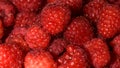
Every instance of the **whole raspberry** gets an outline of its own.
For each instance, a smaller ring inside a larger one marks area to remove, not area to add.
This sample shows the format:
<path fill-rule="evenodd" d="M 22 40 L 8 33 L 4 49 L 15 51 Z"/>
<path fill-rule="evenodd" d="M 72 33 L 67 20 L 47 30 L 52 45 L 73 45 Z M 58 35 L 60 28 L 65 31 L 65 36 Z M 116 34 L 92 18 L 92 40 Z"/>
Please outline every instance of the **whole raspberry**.
<path fill-rule="evenodd" d="M 27 31 L 26 36 L 25 34 L 25 39 L 30 48 L 34 49 L 35 48 L 46 48 L 48 45 L 50 41 L 50 35 L 48 34 L 41 28 L 37 25 L 34 25 L 30 27 Z"/>
<path fill-rule="evenodd" d="M 57 34 L 63 31 L 66 26 L 69 22 L 71 17 L 71 12 L 69 8 L 65 5 L 58 4 L 54 3 L 56 4 L 51 3 L 49 4 L 47 4 L 43 9 L 41 12 L 41 22 L 44 29 L 48 32 L 53 35 Z"/>

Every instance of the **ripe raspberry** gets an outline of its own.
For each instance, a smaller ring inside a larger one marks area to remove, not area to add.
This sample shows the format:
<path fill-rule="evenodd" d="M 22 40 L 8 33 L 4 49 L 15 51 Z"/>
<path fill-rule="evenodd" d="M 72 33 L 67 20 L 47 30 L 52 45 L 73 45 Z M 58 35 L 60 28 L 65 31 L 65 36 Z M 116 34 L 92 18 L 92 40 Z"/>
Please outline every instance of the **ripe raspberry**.
<path fill-rule="evenodd" d="M 0 16 L 3 20 L 3 23 L 5 27 L 8 27 L 14 24 L 13 22 L 14 20 L 15 9 L 12 4 L 5 0 L 1 0 L 0 3 Z"/>
<path fill-rule="evenodd" d="M 65 27 L 69 22 L 71 17 L 71 13 L 69 8 L 65 5 L 55 4 L 51 3 L 53 4 L 49 3 L 51 4 L 47 4 L 43 9 L 41 13 L 41 22 L 43 26 L 44 29 L 51 34 L 53 34 L 54 35 L 59 33 L 62 32 Z"/>
<path fill-rule="evenodd" d="M 89 68 L 89 66 L 87 62 L 87 59 L 86 54 L 83 49 L 77 46 L 72 45 L 68 45 L 67 49 L 66 47 L 67 51 L 60 57 L 59 58 L 58 60 L 59 64 L 58 68 Z"/>
<path fill-rule="evenodd" d="M 101 9 L 102 9 L 105 4 L 105 1 L 103 0 L 93 0 L 89 2 L 89 3 L 85 5 L 83 11 L 85 16 L 92 21 L 92 22 L 97 23 L 99 17 L 99 13 Z"/>
<path fill-rule="evenodd" d="M 19 11 L 24 12 L 35 12 L 39 10 L 39 8 L 43 7 L 42 6 L 41 3 L 42 5 L 42 0 L 10 0 L 17 8 Z"/>
<path fill-rule="evenodd" d="M 21 50 L 20 50 L 18 46 L 14 45 L 6 44 L 0 44 L 0 58 L 1 56 L 0 63 L 0 68 L 22 68 L 23 64 L 23 54 Z"/>
<path fill-rule="evenodd" d="M 35 48 L 46 48 L 48 46 L 50 39 L 50 35 L 48 35 L 45 31 L 44 33 L 44 29 L 43 31 L 38 25 L 35 25 L 31 26 L 28 30 L 26 34 L 25 39 L 30 48 L 34 49 Z"/>
<path fill-rule="evenodd" d="M 107 64 L 110 60 L 110 55 L 109 50 L 106 43 L 102 41 L 102 40 L 98 38 L 96 38 L 92 39 L 92 40 L 88 42 L 84 45 L 87 52 L 88 52 L 91 59 L 91 61 L 93 64 L 95 68 L 103 68 L 106 64 L 107 66 Z"/>
<path fill-rule="evenodd" d="M 39 51 L 35 50 L 37 51 L 32 51 L 28 52 L 28 53 L 25 58 L 25 63 L 24 64 L 25 68 L 57 68 L 56 65 L 56 64 L 49 52 L 43 51 Z"/>
<path fill-rule="evenodd" d="M 29 27 L 35 23 L 34 20 L 34 19 L 36 16 L 36 14 L 31 12 L 32 13 L 28 12 L 30 13 L 26 12 L 20 12 L 22 13 L 18 13 L 15 21 L 15 27 L 14 25 L 15 29 L 17 27 L 24 27 L 28 28 Z"/>
<path fill-rule="evenodd" d="M 63 52 L 65 49 L 67 45 L 67 43 L 64 39 L 60 38 L 59 38 L 57 39 L 56 39 L 53 41 L 48 49 L 51 54 L 56 58 L 57 57 L 62 53 L 63 53 Z"/>
<path fill-rule="evenodd" d="M 90 24 L 88 20 L 84 17 L 80 16 L 81 17 L 77 17 L 74 19 L 73 20 L 69 26 L 68 25 L 66 32 L 65 30 L 64 36 L 66 40 L 73 44 L 80 45 L 81 46 L 82 45 L 93 38 L 94 35 L 92 26 Z"/>
<path fill-rule="evenodd" d="M 118 32 L 120 29 L 120 21 L 119 23 L 120 19 L 120 12 L 119 8 L 113 5 L 107 4 L 109 5 L 104 6 L 100 13 L 98 22 L 97 27 L 99 35 L 103 37 L 104 38 L 111 38 L 115 36 Z"/>

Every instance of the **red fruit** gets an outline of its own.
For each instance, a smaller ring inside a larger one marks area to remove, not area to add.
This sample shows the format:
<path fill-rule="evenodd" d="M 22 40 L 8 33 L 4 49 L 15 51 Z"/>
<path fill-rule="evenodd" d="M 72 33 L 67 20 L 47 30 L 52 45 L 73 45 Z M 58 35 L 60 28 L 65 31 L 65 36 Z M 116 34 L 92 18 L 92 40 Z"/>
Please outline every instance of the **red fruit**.
<path fill-rule="evenodd" d="M 109 68 L 120 68 L 120 58 L 118 57 L 110 66 Z"/>
<path fill-rule="evenodd" d="M 4 29 L 1 19 L 0 21 L 0 39 L 3 37 L 4 33 Z"/>
<path fill-rule="evenodd" d="M 77 46 L 72 45 L 68 45 L 67 49 L 66 47 L 67 51 L 60 57 L 59 57 L 58 61 L 60 65 L 59 64 L 58 68 L 89 68 L 87 61 L 86 53 L 85 53 L 83 49 Z"/>
<path fill-rule="evenodd" d="M 67 43 L 64 39 L 60 38 L 59 38 L 57 39 L 56 39 L 53 41 L 48 49 L 51 54 L 56 58 L 57 57 L 62 53 L 63 53 L 63 52 L 65 49 L 67 45 Z"/>
<path fill-rule="evenodd" d="M 69 8 L 65 5 L 61 5 L 55 4 L 51 3 L 53 4 L 47 4 L 43 9 L 41 13 L 41 22 L 43 26 L 44 29 L 51 34 L 53 34 L 54 35 L 59 33 L 62 32 L 65 27 L 69 22 L 71 17 L 71 13 Z"/>
<path fill-rule="evenodd" d="M 40 9 L 42 5 L 40 4 L 42 4 L 42 0 L 10 0 L 17 8 L 19 11 L 26 12 L 35 12 L 39 10 Z"/>
<path fill-rule="evenodd" d="M 38 26 L 36 25 L 32 25 L 34 26 L 31 26 L 28 30 L 26 34 L 25 39 L 30 48 L 34 49 L 35 48 L 46 48 L 48 46 L 50 39 L 50 35 L 49 35 L 43 30 Z"/>
<path fill-rule="evenodd" d="M 25 68 L 57 68 L 56 64 L 49 52 L 43 51 L 32 51 L 30 52 L 26 55 L 24 64 Z"/>
<path fill-rule="evenodd" d="M 0 3 L 0 16 L 3 20 L 3 22 L 4 26 L 8 27 L 14 24 L 13 22 L 14 20 L 15 9 L 12 4 L 9 3 L 9 2 L 5 0 L 1 0 Z"/>
<path fill-rule="evenodd" d="M 103 68 L 106 64 L 107 66 L 107 64 L 110 60 L 110 55 L 109 50 L 107 44 L 100 39 L 98 38 L 94 38 L 96 39 L 93 39 L 85 44 L 84 47 L 85 45 L 86 52 L 87 50 L 91 59 L 91 61 L 93 64 L 95 68 Z"/>
<path fill-rule="evenodd" d="M 18 46 L 14 45 L 4 44 L 0 44 L 0 59 L 1 57 L 0 62 L 0 68 L 22 68 L 23 64 L 23 56 L 22 52 L 19 48 Z"/>
<path fill-rule="evenodd" d="M 104 38 L 111 38 L 117 34 L 119 29 L 120 29 L 120 21 L 119 23 L 120 19 L 120 13 L 119 8 L 113 5 L 107 5 L 105 6 L 104 6 L 100 13 L 99 18 L 97 25 L 97 27 L 99 35 L 100 35 Z"/>
<path fill-rule="evenodd" d="M 35 24 L 34 20 L 36 16 L 36 14 L 34 13 L 22 12 L 20 13 L 18 13 L 15 21 L 15 27 L 14 25 L 15 29 L 17 27 L 27 27 L 27 28 L 34 24 Z"/>
<path fill-rule="evenodd" d="M 120 35 L 116 36 L 111 42 L 111 46 L 112 46 L 115 53 L 120 56 Z"/>
<path fill-rule="evenodd" d="M 66 40 L 73 44 L 76 44 L 81 46 L 82 45 L 93 38 L 94 35 L 92 27 L 87 19 L 81 16 L 79 17 L 77 17 L 74 19 L 73 20 L 69 26 L 68 25 L 66 32 L 65 30 L 64 36 Z"/>
<path fill-rule="evenodd" d="M 76 13 L 80 13 L 79 12 L 82 6 L 83 0 L 47 0 L 48 3 L 53 2 L 65 4 L 69 6 L 74 14 Z"/>
<path fill-rule="evenodd" d="M 83 11 L 85 16 L 91 20 L 92 22 L 97 23 L 99 17 L 99 13 L 105 4 L 105 1 L 103 0 L 93 0 L 89 2 L 89 3 L 85 5 Z"/>

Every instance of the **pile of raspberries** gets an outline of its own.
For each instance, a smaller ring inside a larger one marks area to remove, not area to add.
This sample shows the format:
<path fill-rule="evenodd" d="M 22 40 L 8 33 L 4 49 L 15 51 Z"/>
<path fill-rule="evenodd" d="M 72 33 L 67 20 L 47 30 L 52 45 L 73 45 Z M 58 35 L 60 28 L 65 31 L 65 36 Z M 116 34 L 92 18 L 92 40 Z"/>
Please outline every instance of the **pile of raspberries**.
<path fill-rule="evenodd" d="M 120 68 L 120 0 L 0 0 L 0 68 Z"/>

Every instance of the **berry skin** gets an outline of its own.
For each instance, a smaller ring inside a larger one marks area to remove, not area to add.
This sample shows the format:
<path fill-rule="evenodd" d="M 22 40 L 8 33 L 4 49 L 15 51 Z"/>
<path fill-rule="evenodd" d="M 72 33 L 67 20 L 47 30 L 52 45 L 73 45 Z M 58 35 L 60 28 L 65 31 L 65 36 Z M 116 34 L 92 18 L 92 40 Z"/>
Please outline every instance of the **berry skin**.
<path fill-rule="evenodd" d="M 23 53 L 22 52 L 17 45 L 4 44 L 0 44 L 0 58 L 1 56 L 0 63 L 0 68 L 22 68 L 23 64 Z"/>
<path fill-rule="evenodd" d="M 37 10 L 41 8 L 42 0 L 10 0 L 17 8 L 20 12 L 34 12 L 39 11 Z"/>
<path fill-rule="evenodd" d="M 56 39 L 53 41 L 48 49 L 51 54 L 56 58 L 57 57 L 62 53 L 63 53 L 67 45 L 67 43 L 64 39 L 60 38 L 57 38 L 59 39 Z"/>
<path fill-rule="evenodd" d="M 88 41 L 90 41 L 94 36 L 94 34 L 93 29 L 88 20 L 84 17 L 80 16 L 81 17 L 77 17 L 74 19 L 73 20 L 69 26 L 67 28 L 64 34 L 64 38 L 69 42 L 73 44 L 80 45 L 80 46 L 87 42 Z"/>
<path fill-rule="evenodd" d="M 102 41 L 102 40 L 98 38 L 95 38 L 85 44 L 84 46 L 87 52 L 88 52 L 91 59 L 91 61 L 93 64 L 95 68 L 103 68 L 106 64 L 107 66 L 107 64 L 110 60 L 110 55 L 109 50 L 106 43 Z"/>
<path fill-rule="evenodd" d="M 107 4 L 109 5 L 104 6 L 101 10 L 99 17 L 98 24 L 97 22 L 97 27 L 99 35 L 106 39 L 107 38 L 111 38 L 115 36 L 120 29 L 120 21 L 119 23 L 120 19 L 120 12 L 119 8 L 113 5 Z"/>
<path fill-rule="evenodd" d="M 68 45 L 66 49 L 67 50 L 61 57 L 60 56 L 58 60 L 59 64 L 58 68 L 89 68 L 87 61 L 87 59 L 86 54 L 84 50 L 78 46 L 70 45 Z"/>
<path fill-rule="evenodd" d="M 111 42 L 112 43 L 110 43 L 113 48 L 113 49 L 116 54 L 120 56 L 120 35 L 116 36 Z"/>
<path fill-rule="evenodd" d="M 0 16 L 3 20 L 3 25 L 6 27 L 8 27 L 14 24 L 13 22 L 14 20 L 15 9 L 12 4 L 11 5 L 8 1 L 4 0 L 1 0 L 0 3 Z"/>
<path fill-rule="evenodd" d="M 34 20 L 36 16 L 36 14 L 31 12 L 32 13 L 28 12 L 30 13 L 26 12 L 20 12 L 22 13 L 18 13 L 15 21 L 15 27 L 14 25 L 15 29 L 17 27 L 26 27 L 27 28 L 34 24 Z"/>
<path fill-rule="evenodd" d="M 99 17 L 99 13 L 101 9 L 102 9 L 105 4 L 105 1 L 103 0 L 93 0 L 89 2 L 89 3 L 85 5 L 83 11 L 85 16 L 92 21 L 92 22 L 97 23 Z"/>
<path fill-rule="evenodd" d="M 25 39 L 30 48 L 34 49 L 35 48 L 46 48 L 48 46 L 50 39 L 50 35 L 49 35 L 37 25 L 34 25 L 30 27 L 27 32 L 25 36 Z"/>
<path fill-rule="evenodd" d="M 35 50 L 37 51 L 31 51 L 27 53 L 29 54 L 26 55 L 24 64 L 25 68 L 57 68 L 56 64 L 52 57 L 50 53 L 45 51 L 39 51 Z"/>
<path fill-rule="evenodd" d="M 3 37 L 4 33 L 4 29 L 1 19 L 0 21 L 0 39 Z"/>
<path fill-rule="evenodd" d="M 71 17 L 71 12 L 69 8 L 65 5 L 60 4 L 56 4 L 50 3 L 51 4 L 47 4 L 43 9 L 41 12 L 41 22 L 43 26 L 44 29 L 48 32 L 53 35 L 57 34 L 63 31 L 63 30 L 69 22 Z"/>

